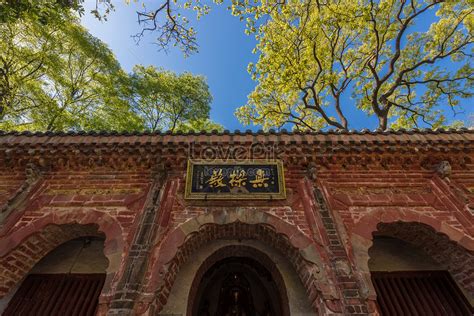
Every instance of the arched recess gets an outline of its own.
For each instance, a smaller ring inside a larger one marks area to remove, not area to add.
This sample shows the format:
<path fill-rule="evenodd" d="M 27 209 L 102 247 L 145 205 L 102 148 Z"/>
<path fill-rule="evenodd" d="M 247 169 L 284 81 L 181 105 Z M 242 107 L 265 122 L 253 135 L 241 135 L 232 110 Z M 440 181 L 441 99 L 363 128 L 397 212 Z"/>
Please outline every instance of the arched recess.
<path fill-rule="evenodd" d="M 92 315 L 97 307 L 99 296 L 105 280 L 108 261 L 103 252 L 105 239 L 103 234 L 97 231 L 97 225 L 84 225 L 88 227 L 78 227 L 74 225 L 63 225 L 65 229 L 76 231 L 81 228 L 81 233 L 71 233 L 70 236 L 87 234 L 87 236 L 75 238 L 65 242 L 53 249 L 38 261 L 21 282 L 7 296 L 0 300 L 0 314 L 3 309 L 4 315 L 26 315 L 35 314 L 39 315 L 64 314 L 74 313 L 80 315 Z"/>
<path fill-rule="evenodd" d="M 231 245 L 232 246 L 226 246 L 217 250 L 201 264 L 196 274 L 192 283 L 188 299 L 187 310 L 187 316 L 192 316 L 196 314 L 195 312 L 197 293 L 203 277 L 208 270 L 218 262 L 224 259 L 234 257 L 239 258 L 252 258 L 262 265 L 270 274 L 277 287 L 279 294 L 279 300 L 281 305 L 282 315 L 280 316 L 286 316 L 290 315 L 287 292 L 283 278 L 273 261 L 264 253 L 252 247 Z"/>
<path fill-rule="evenodd" d="M 49 214 L 36 220 L 25 226 L 12 232 L 0 239 L 0 266 L 6 267 L 0 280 L 0 298 L 4 297 L 9 291 L 19 283 L 37 262 L 52 250 L 63 243 L 76 238 L 91 236 L 105 236 L 104 254 L 109 262 L 106 279 L 99 304 L 105 305 L 98 308 L 104 309 L 107 302 L 102 302 L 113 292 L 112 288 L 125 250 L 121 227 L 114 219 L 105 213 L 91 210 L 74 212 L 64 212 L 57 214 Z"/>
<path fill-rule="evenodd" d="M 372 246 L 374 236 L 382 236 L 395 238 L 408 243 L 422 250 L 432 258 L 435 262 L 448 271 L 458 284 L 470 298 L 474 297 L 474 284 L 473 280 L 474 252 L 471 248 L 471 243 L 472 239 L 467 238 L 457 233 L 453 228 L 443 229 L 449 234 L 438 231 L 436 227 L 440 228 L 440 223 L 431 220 L 426 220 L 422 215 L 417 218 L 426 222 L 412 221 L 399 221 L 401 220 L 387 222 L 381 221 L 377 223 L 373 220 L 365 220 L 360 222 L 353 231 L 352 239 L 352 243 L 354 254 L 361 276 L 367 283 L 367 297 L 372 300 L 376 300 L 375 290 L 370 279 L 370 272 L 368 264 L 369 260 L 369 250 Z M 450 235 L 457 239 L 456 241 L 449 237 Z"/>
<path fill-rule="evenodd" d="M 391 223 L 399 221 L 406 222 L 413 222 L 423 224 L 430 227 L 435 231 L 444 234 L 449 237 L 449 239 L 457 243 L 464 248 L 470 251 L 474 251 L 474 238 L 463 232 L 440 220 L 430 216 L 424 215 L 418 212 L 413 211 L 409 211 L 405 209 L 401 210 L 395 208 L 391 210 L 381 209 L 374 210 L 362 217 L 354 226 L 351 231 L 359 236 L 368 240 L 372 240 L 372 234 L 377 230 L 377 226 L 381 223 Z"/>
<path fill-rule="evenodd" d="M 337 300 L 338 296 L 334 286 L 326 274 L 324 261 L 321 257 L 324 253 L 322 247 L 305 235 L 294 226 L 270 214 L 253 209 L 238 209 L 218 211 L 202 215 L 187 221 L 168 234 L 165 238 L 155 249 L 149 269 L 151 274 L 136 313 L 144 313 L 153 301 L 156 312 L 160 311 L 166 303 L 172 286 L 182 264 L 191 258 L 194 251 L 208 242 L 221 239 L 228 240 L 258 240 L 273 248 L 288 258 L 303 284 L 315 311 L 335 304 L 328 302 Z"/>
<path fill-rule="evenodd" d="M 466 249 L 462 247 L 457 243 L 449 239 L 447 235 L 437 232 L 431 227 L 425 224 L 413 222 L 395 222 L 393 223 L 381 223 L 377 226 L 377 230 L 373 235 L 385 236 L 400 239 L 421 249 L 442 267 L 447 270 L 458 284 L 461 287 L 472 297 L 474 297 L 474 284 L 473 280 L 474 268 L 474 252 Z"/>

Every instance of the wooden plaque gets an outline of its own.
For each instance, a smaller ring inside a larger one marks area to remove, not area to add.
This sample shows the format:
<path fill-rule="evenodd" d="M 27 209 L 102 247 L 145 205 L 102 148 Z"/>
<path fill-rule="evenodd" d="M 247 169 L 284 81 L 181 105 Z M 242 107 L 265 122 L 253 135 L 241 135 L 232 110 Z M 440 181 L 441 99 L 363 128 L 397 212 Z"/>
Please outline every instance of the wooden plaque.
<path fill-rule="evenodd" d="M 187 171 L 185 197 L 187 199 L 245 199 L 249 200 L 256 199 L 285 199 L 286 195 L 283 166 L 281 161 L 277 160 L 252 160 L 248 161 L 226 160 L 204 161 L 206 160 L 189 160 Z"/>

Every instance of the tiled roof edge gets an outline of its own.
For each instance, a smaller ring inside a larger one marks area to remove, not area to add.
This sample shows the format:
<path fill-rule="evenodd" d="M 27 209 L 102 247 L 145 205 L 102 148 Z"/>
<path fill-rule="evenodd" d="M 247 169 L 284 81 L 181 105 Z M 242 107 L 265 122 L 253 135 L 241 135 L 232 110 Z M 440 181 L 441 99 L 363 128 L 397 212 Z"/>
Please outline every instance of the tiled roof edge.
<path fill-rule="evenodd" d="M 253 136 L 264 135 L 388 135 L 439 134 L 474 134 L 474 128 L 444 129 L 401 129 L 395 130 L 391 129 L 383 130 L 378 129 L 372 131 L 368 129 L 356 130 L 345 130 L 309 131 L 288 131 L 285 129 L 278 131 L 272 129 L 268 131 L 260 130 L 256 132 L 249 130 L 244 131 L 237 130 L 233 131 L 225 130 L 221 132 L 214 130 L 209 132 L 205 131 L 175 132 L 168 131 L 164 132 L 158 131 L 81 131 L 65 131 L 54 132 L 50 131 L 44 132 L 20 131 L 4 131 L 0 130 L 0 136 L 21 136 L 36 137 L 69 136 L 94 136 L 98 137 L 137 136 L 187 136 L 197 136 L 204 135 L 208 136 L 215 135 L 219 136 L 226 135 L 249 135 Z"/>

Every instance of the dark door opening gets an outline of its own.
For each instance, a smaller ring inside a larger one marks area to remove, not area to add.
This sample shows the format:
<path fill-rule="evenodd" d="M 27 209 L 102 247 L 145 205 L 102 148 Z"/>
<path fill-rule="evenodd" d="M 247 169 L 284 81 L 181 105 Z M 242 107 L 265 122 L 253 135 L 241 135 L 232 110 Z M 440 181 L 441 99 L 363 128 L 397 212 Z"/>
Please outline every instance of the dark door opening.
<path fill-rule="evenodd" d="M 468 315 L 473 315 L 474 310 L 455 283 L 450 274 L 446 271 L 413 271 L 383 272 L 371 271 L 372 280 L 377 294 L 377 302 L 381 315 L 387 316 L 394 315 L 457 315 L 461 316 Z"/>
<path fill-rule="evenodd" d="M 209 268 L 203 276 L 197 292 L 196 299 L 194 303 L 192 315 L 201 316 L 277 316 L 283 315 L 282 309 L 281 296 L 280 292 L 270 273 L 265 267 L 255 260 L 247 257 L 230 257 L 217 262 Z"/>
<path fill-rule="evenodd" d="M 30 274 L 23 282 L 20 287 L 11 300 L 3 314 L 5 316 L 13 315 L 52 316 L 56 315 L 61 316 L 65 315 L 90 316 L 95 315 L 99 296 L 105 280 L 106 274 Z"/>

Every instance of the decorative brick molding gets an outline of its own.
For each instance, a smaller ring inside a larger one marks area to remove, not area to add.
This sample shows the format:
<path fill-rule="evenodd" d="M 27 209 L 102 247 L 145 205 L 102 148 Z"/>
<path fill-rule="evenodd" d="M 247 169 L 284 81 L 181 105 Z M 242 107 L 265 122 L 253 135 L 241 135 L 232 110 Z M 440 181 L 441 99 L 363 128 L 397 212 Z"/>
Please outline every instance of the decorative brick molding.
<path fill-rule="evenodd" d="M 442 221 L 434 216 L 431 216 L 430 209 L 425 213 L 407 208 L 388 207 L 390 208 L 372 208 L 351 227 L 351 232 L 371 241 L 373 232 L 377 231 L 377 226 L 381 223 L 390 223 L 399 221 L 406 222 L 417 222 L 432 227 L 434 231 L 447 235 L 449 239 L 457 243 L 469 251 L 474 251 L 474 237 L 462 232 L 459 228 L 452 227 L 447 223 Z"/>
<path fill-rule="evenodd" d="M 315 310 L 319 309 L 324 301 L 339 299 L 332 281 L 328 279 L 321 256 L 323 249 L 294 226 L 285 222 L 273 215 L 253 209 L 244 208 L 215 212 L 199 216 L 186 222 L 168 234 L 165 238 L 156 248 L 151 264 L 149 268 L 148 283 L 145 288 L 141 301 L 137 307 L 137 313 L 144 313 L 149 307 L 152 302 L 158 313 L 166 303 L 170 291 L 181 265 L 189 259 L 194 251 L 211 240 L 224 239 L 242 240 L 247 239 L 259 240 L 281 252 L 291 263 L 307 291 L 309 299 Z"/>
<path fill-rule="evenodd" d="M 114 293 L 114 297 L 110 304 L 109 315 L 124 315 L 131 314 L 133 310 L 135 302 L 140 292 L 143 280 L 146 270 L 153 241 L 159 233 L 159 229 L 160 207 L 163 197 L 163 192 L 169 193 L 169 186 L 163 185 L 165 176 L 164 171 L 157 174 L 146 199 L 144 210 L 139 219 L 137 229 L 134 235 L 127 258 L 124 264 L 124 271 Z"/>
<path fill-rule="evenodd" d="M 318 215 L 324 228 L 324 235 L 327 245 L 328 253 L 332 267 L 332 271 L 335 275 L 336 283 L 341 294 L 344 308 L 344 314 L 366 314 L 375 312 L 375 304 L 366 300 L 362 292 L 365 290 L 365 283 L 362 283 L 357 271 L 357 268 L 353 266 L 352 258 L 349 255 L 342 237 L 346 235 L 344 229 L 343 225 L 338 224 L 335 218 L 333 211 L 329 208 L 325 198 L 321 190 L 314 184 L 313 189 L 314 200 L 316 201 Z"/>
<path fill-rule="evenodd" d="M 28 163 L 25 169 L 25 176 L 24 180 L 17 190 L 10 196 L 8 191 L 1 191 L 0 193 L 8 196 L 4 204 L 0 203 L 0 228 L 3 228 L 5 222 L 12 212 L 16 210 L 24 208 L 27 202 L 27 198 L 40 186 L 42 182 L 43 170 L 33 163 Z"/>

